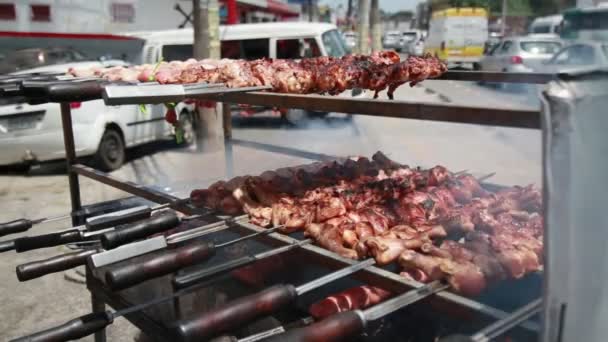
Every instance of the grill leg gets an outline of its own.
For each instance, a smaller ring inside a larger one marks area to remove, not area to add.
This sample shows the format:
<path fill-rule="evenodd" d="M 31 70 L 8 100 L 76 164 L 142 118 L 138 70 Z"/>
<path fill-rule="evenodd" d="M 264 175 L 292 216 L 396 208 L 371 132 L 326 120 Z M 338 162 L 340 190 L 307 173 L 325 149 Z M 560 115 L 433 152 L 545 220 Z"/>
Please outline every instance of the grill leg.
<path fill-rule="evenodd" d="M 76 163 L 76 157 L 72 121 L 70 105 L 69 103 L 61 103 L 61 115 L 63 131 L 64 143 L 69 184 L 72 210 L 72 224 L 75 226 L 80 224 L 80 218 L 74 216 L 74 213 L 81 209 L 81 204 L 78 175 L 74 172 L 73 173 L 71 166 Z"/>
<path fill-rule="evenodd" d="M 98 298 L 95 294 L 91 293 L 92 311 L 93 312 L 101 312 L 105 311 L 105 303 Z M 94 334 L 94 338 L 95 342 L 106 342 L 106 332 L 105 328 Z"/>
<path fill-rule="evenodd" d="M 92 271 L 90 269 L 87 264 L 85 268 L 85 272 L 87 284 L 87 287 L 91 293 L 91 299 L 92 311 L 93 313 L 105 311 L 105 304 L 102 299 L 101 299 L 95 295 L 88 285 L 93 277 Z M 94 334 L 94 342 L 106 342 L 106 332 L 105 328 Z"/>
<path fill-rule="evenodd" d="M 225 167 L 225 175 L 226 179 L 234 178 L 234 166 L 232 144 L 232 115 L 229 103 L 222 103 L 222 119 L 224 138 Z"/>

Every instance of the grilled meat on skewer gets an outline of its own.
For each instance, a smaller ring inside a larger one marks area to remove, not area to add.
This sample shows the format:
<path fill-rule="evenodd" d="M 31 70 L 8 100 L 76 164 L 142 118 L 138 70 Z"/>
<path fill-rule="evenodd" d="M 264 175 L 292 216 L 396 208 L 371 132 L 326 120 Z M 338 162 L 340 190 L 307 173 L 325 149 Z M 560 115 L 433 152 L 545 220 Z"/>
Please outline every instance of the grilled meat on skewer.
<path fill-rule="evenodd" d="M 100 68 L 84 70 L 69 69 L 69 73 L 77 77 L 94 75 L 112 81 L 142 82 L 156 81 L 162 84 L 198 83 L 222 83 L 229 87 L 271 86 L 273 91 L 284 93 L 306 94 L 315 93 L 336 95 L 348 89 L 356 88 L 374 90 L 376 98 L 380 91 L 388 88 L 388 97 L 392 99 L 394 89 L 403 84 L 409 82 L 413 85 L 428 78 L 436 78 L 447 70 L 446 65 L 438 59 L 429 55 L 422 57 L 409 57 L 404 61 L 400 61 L 399 55 L 392 51 L 381 51 L 366 55 L 348 55 L 340 58 L 334 57 L 326 57 L 306 58 L 299 60 L 270 59 L 266 58 L 251 61 L 226 59 L 216 60 L 207 59 L 199 61 L 192 59 L 185 61 L 160 62 L 156 65 L 147 64 L 129 67 Z"/>
<path fill-rule="evenodd" d="M 208 189 L 192 191 L 193 202 L 220 210 L 224 207 L 234 207 L 237 202 L 241 210 L 249 214 L 253 223 L 263 226 L 284 226 L 283 232 L 303 231 L 320 245 L 346 258 L 361 259 L 372 257 L 382 266 L 398 260 L 403 269 L 403 275 L 424 282 L 447 278 L 455 291 L 474 296 L 487 286 L 507 278 L 518 278 L 540 269 L 543 262 L 542 234 L 542 219 L 538 212 L 541 205 L 540 192 L 532 187 L 515 187 L 492 193 L 482 188 L 475 178 L 467 174 L 453 174 L 440 165 L 427 170 L 412 168 L 393 162 L 381 153 L 372 158 L 356 157 L 339 162 L 317 163 L 304 167 L 265 173 L 258 177 L 247 176 L 224 182 L 217 182 Z"/>

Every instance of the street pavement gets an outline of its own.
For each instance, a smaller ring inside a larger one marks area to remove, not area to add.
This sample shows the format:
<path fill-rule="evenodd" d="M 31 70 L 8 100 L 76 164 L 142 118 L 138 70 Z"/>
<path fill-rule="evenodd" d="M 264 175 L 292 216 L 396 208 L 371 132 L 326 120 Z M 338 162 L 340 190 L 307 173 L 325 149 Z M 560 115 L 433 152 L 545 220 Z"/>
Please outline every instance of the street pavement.
<path fill-rule="evenodd" d="M 397 161 L 411 165 L 431 166 L 441 164 L 453 170 L 467 170 L 479 175 L 496 172 L 490 181 L 504 185 L 541 183 L 541 134 L 538 130 L 506 128 L 365 116 L 350 116 L 342 114 L 331 114 L 327 118 L 310 120 L 295 126 L 270 116 L 234 119 L 233 171 L 226 162 L 224 150 L 201 153 L 192 148 L 176 148 L 173 143 L 161 142 L 130 150 L 130 162 L 112 174 L 117 177 L 187 196 L 192 187 L 205 186 L 228 175 L 258 174 L 267 169 L 309 163 L 316 158 L 355 155 L 370 156 L 379 149 Z M 89 296 L 83 284 L 68 279 L 70 274 L 59 273 L 23 283 L 17 281 L 14 272 L 15 266 L 28 261 L 36 260 L 67 252 L 66 248 L 60 247 L 20 254 L 6 253 L 0 256 L 0 292 L 3 318 L 0 322 L 0 341 L 55 325 L 90 311 Z M 66 177 L 61 163 L 49 163 L 24 174 L 14 173 L 6 170 L 0 173 L 0 199 L 3 204 L 0 221 L 6 221 L 21 217 L 33 218 L 69 212 L 69 194 Z M 538 108 L 538 102 L 530 92 L 506 92 L 469 82 L 427 81 L 416 87 L 403 86 L 396 91 L 396 100 L 500 108 Z M 82 197 L 85 204 L 128 196 L 125 193 L 86 179 L 81 179 Z M 111 341 L 132 341 L 138 331 L 122 318 L 107 330 Z M 69 224 L 65 221 L 34 228 L 29 234 L 42 234 Z"/>

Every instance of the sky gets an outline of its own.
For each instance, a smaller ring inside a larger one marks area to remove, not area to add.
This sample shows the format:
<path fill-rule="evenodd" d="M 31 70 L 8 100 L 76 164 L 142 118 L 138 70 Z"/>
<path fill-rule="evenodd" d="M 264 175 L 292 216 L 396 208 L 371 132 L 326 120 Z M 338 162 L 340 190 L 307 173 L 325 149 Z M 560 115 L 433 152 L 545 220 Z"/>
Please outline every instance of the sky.
<path fill-rule="evenodd" d="M 417 3 L 421 2 L 421 0 L 379 0 L 380 8 L 387 12 L 396 12 L 402 10 L 414 10 Z M 332 7 L 336 7 L 341 4 L 346 8 L 347 4 L 347 0 L 319 0 L 319 4 L 326 4 Z M 358 0 L 353 0 L 354 4 Z"/>

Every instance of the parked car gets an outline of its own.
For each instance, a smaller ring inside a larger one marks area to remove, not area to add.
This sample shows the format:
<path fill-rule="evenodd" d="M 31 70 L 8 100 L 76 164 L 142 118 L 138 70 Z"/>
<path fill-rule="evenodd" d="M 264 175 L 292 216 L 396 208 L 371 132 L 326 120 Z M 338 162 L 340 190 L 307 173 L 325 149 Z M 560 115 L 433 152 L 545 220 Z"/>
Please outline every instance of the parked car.
<path fill-rule="evenodd" d="M 31 48 L 27 49 L 21 49 L 7 53 L 1 61 L 0 68 L 0 74 L 5 74 L 34 68 L 43 66 L 85 61 L 89 60 L 84 54 L 76 50 L 68 48 Z"/>
<path fill-rule="evenodd" d="M 537 71 L 542 68 L 543 63 L 547 61 L 563 46 L 563 42 L 557 39 L 528 37 L 513 37 L 504 39 L 501 43 L 497 45 L 482 58 L 479 65 L 482 70 L 486 71 L 509 72 L 530 72 Z"/>
<path fill-rule="evenodd" d="M 352 51 L 356 48 L 357 44 L 358 36 L 356 32 L 350 31 L 348 31 L 343 33 L 343 37 L 347 47 L 350 50 L 348 51 Z"/>
<path fill-rule="evenodd" d="M 413 42 L 408 45 L 408 52 L 407 50 L 408 55 L 417 56 L 422 56 L 424 53 L 424 46 L 425 48 L 424 38 L 421 38 Z"/>
<path fill-rule="evenodd" d="M 498 45 L 501 43 L 503 38 L 501 33 L 495 32 L 490 32 L 488 35 L 488 39 L 484 45 L 484 49 L 483 52 L 484 56 L 488 54 L 491 51 Z M 477 69 L 479 69 L 479 63 L 475 63 L 474 66 Z"/>
<path fill-rule="evenodd" d="M 400 31 L 387 31 L 384 36 L 383 39 L 382 43 L 384 48 L 387 49 L 394 49 L 398 51 L 402 50 L 401 49 L 400 43 L 401 33 Z"/>
<path fill-rule="evenodd" d="M 70 103 L 72 115 L 76 152 L 78 157 L 91 156 L 97 167 L 105 171 L 109 171 L 119 168 L 125 161 L 127 148 L 153 141 L 168 138 L 172 132 L 171 126 L 164 121 L 164 111 L 153 111 L 151 105 L 147 105 L 144 112 L 137 106 L 106 106 L 102 100 Z M 32 163 L 60 159 L 65 157 L 59 104 L 53 103 L 30 105 L 17 98 L 0 98 L 0 165 L 14 165 L 26 171 Z M 106 64 L 96 61 L 85 61 L 73 63 L 60 64 L 24 70 L 13 74 L 22 74 L 44 72 L 65 72 L 72 67 L 76 69 L 107 66 Z M 189 137 L 188 143 L 194 142 L 192 124 L 194 107 L 179 103 L 177 109 L 185 131 L 184 137 Z"/>
<path fill-rule="evenodd" d="M 530 25 L 528 32 L 530 34 L 540 34 L 551 35 L 556 38 L 559 37 L 562 25 L 563 19 L 563 15 L 552 15 L 534 19 Z"/>
<path fill-rule="evenodd" d="M 263 23 L 220 26 L 220 41 L 221 58 L 227 58 L 251 60 L 261 58 L 281 58 L 298 59 L 308 57 L 330 56 L 340 57 L 350 52 L 348 40 L 352 37 L 352 41 L 356 42 L 356 34 L 345 32 L 346 43 L 335 25 L 324 23 L 292 22 Z M 185 60 L 192 57 L 193 29 L 178 29 L 174 30 L 139 32 L 127 34 L 141 38 L 145 40 L 142 56 L 142 63 L 157 63 L 161 58 L 166 61 L 175 60 Z M 276 108 L 273 110 L 279 113 L 286 120 L 291 123 L 297 123 L 308 117 L 320 117 L 328 113 L 310 112 L 298 109 L 289 110 Z M 268 108 L 245 106 L 233 112 L 249 115 L 260 113 L 268 113 Z M 358 88 L 344 92 L 342 96 L 364 97 L 366 93 Z"/>
<path fill-rule="evenodd" d="M 409 53 L 410 45 L 414 44 L 418 41 L 423 38 L 423 36 L 422 31 L 418 30 L 410 30 L 402 33 L 399 44 L 400 46 L 400 51 L 407 53 Z"/>
<path fill-rule="evenodd" d="M 608 67 L 608 42 L 602 42 L 590 41 L 588 42 L 578 42 L 565 47 L 560 50 L 548 61 L 543 66 L 542 71 L 552 73 L 581 68 L 602 67 Z"/>

